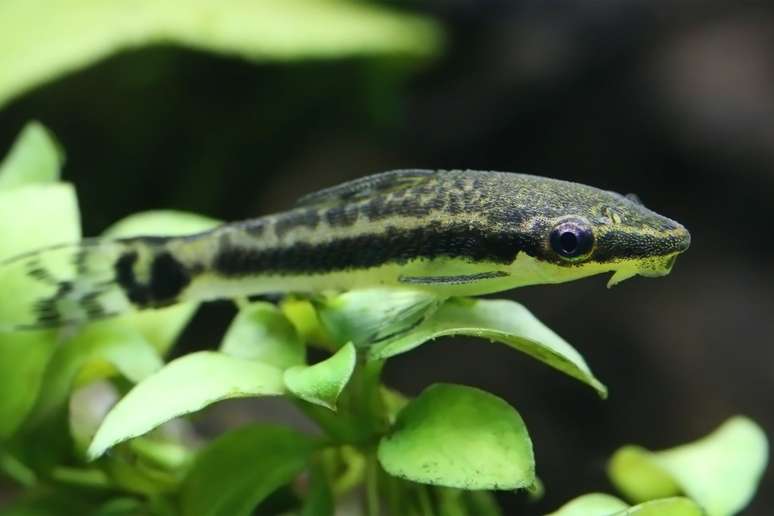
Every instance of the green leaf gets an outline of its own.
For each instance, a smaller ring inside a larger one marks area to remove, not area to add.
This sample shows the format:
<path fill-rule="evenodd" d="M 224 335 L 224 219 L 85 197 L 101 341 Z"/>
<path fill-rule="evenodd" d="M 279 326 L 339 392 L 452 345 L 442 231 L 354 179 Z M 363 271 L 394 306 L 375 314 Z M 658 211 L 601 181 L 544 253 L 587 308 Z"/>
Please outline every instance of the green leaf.
<path fill-rule="evenodd" d="M 162 368 L 162 361 L 156 352 L 135 329 L 128 325 L 102 321 L 88 326 L 74 338 L 62 343 L 58 348 L 48 364 L 38 399 L 30 416 L 30 424 L 35 425 L 48 418 L 65 407 L 70 393 L 75 386 L 76 378 L 80 375 L 84 375 L 91 380 L 99 378 L 104 370 L 101 363 L 108 363 L 129 380 L 137 383 Z M 89 373 L 88 368 L 98 369 L 97 373 Z"/>
<path fill-rule="evenodd" d="M 370 349 L 370 359 L 384 359 L 410 350 L 430 340 L 446 335 L 466 335 L 498 341 L 525 353 L 593 387 L 604 398 L 607 393 L 606 387 L 594 377 L 581 355 L 563 339 L 543 324 L 523 306 L 515 302 L 504 300 L 486 300 L 452 299 L 445 303 L 423 323 L 406 333 L 379 343 Z"/>
<path fill-rule="evenodd" d="M 0 392 L 13 393 L 13 396 L 0 396 L 0 439 L 8 437 L 15 431 L 35 402 L 46 365 L 56 348 L 55 333 L 50 331 L 34 331 L 10 333 L 3 326 L 25 320 L 30 316 L 16 300 L 29 297 L 30 279 L 16 267 L 0 267 L 0 284 L 3 294 L 0 298 Z M 67 184 L 54 183 L 22 186 L 9 190 L 0 190 L 0 260 L 40 247 L 80 239 L 80 225 L 78 208 L 74 190 Z"/>
<path fill-rule="evenodd" d="M 100 456 L 109 448 L 121 442 L 145 433 L 165 422 L 179 416 L 199 410 L 215 402 L 226 399 L 253 396 L 278 395 L 284 392 L 281 370 L 264 364 L 239 359 L 215 352 L 200 352 L 187 355 L 171 362 L 162 369 L 133 388 L 108 414 L 88 449 L 88 456 L 93 459 Z"/>
<path fill-rule="evenodd" d="M 336 354 L 323 361 L 311 366 L 297 366 L 287 369 L 284 373 L 284 381 L 288 391 L 305 400 L 328 408 L 332 410 L 336 410 L 336 401 L 350 379 L 354 370 L 356 361 L 356 352 L 354 346 L 350 343 L 341 348 Z"/>
<path fill-rule="evenodd" d="M 638 447 L 628 446 L 622 448 L 612 457 L 608 470 L 611 480 L 626 496 L 635 501 L 642 501 L 657 494 L 669 492 L 657 487 L 668 485 L 665 479 L 671 479 L 673 485 L 701 505 L 709 516 L 725 516 L 736 513 L 746 506 L 754 495 L 768 459 L 768 443 L 765 435 L 758 425 L 748 418 L 738 416 L 730 419 L 709 435 L 695 442 L 665 451 L 651 452 Z"/>
<path fill-rule="evenodd" d="M 102 235 L 109 238 L 119 238 L 146 235 L 170 236 L 191 234 L 201 232 L 219 225 L 220 221 L 192 213 L 168 210 L 158 210 L 134 214 L 119 221 L 105 231 Z M 176 306 L 127 314 L 118 319 L 133 325 L 162 354 L 167 352 L 191 318 L 198 307 L 197 303 L 185 303 Z"/>
<path fill-rule="evenodd" d="M 305 363 L 306 348 L 296 329 L 277 307 L 268 303 L 253 303 L 241 309 L 224 336 L 220 349 L 225 354 L 245 359 L 259 361 L 283 369 Z"/>
<path fill-rule="evenodd" d="M 34 121 L 27 124 L 14 142 L 6 157 L 0 164 L 0 190 L 33 183 L 44 183 L 58 180 L 64 157 L 63 151 L 51 134 L 39 123 Z"/>
<path fill-rule="evenodd" d="M 103 236 L 114 238 L 155 235 L 160 236 L 170 236 L 185 235 L 202 232 L 213 228 L 219 225 L 221 221 L 193 213 L 171 210 L 154 210 L 138 213 L 128 216 L 115 223 L 103 232 Z"/>
<path fill-rule="evenodd" d="M 438 50 L 440 36 L 437 26 L 421 18 L 358 2 L 306 0 L 233 0 L 225 4 L 217 0 L 195 0 L 159 2 L 154 0 L 73 0 L 65 3 L 33 2 L 26 0 L 6 0 L 0 4 L 0 45 L 4 49 L 0 77 L 0 106 L 23 91 L 64 74 L 84 67 L 124 49 L 153 44 L 175 44 L 238 56 L 256 61 L 310 58 L 326 58 L 385 53 L 428 55 Z"/>
<path fill-rule="evenodd" d="M 703 516 L 706 514 L 701 507 L 693 501 L 687 498 L 679 497 L 673 497 L 646 502 L 613 514 L 612 516 Z"/>
<path fill-rule="evenodd" d="M 381 440 L 378 450 L 378 457 L 384 469 L 392 475 L 416 482 L 467 489 L 514 489 L 531 487 L 535 481 L 534 460 L 531 441 L 524 423 L 519 414 L 502 399 L 479 389 L 457 385 L 437 384 L 428 388 L 402 410 L 391 432 Z"/>
<path fill-rule="evenodd" d="M 638 502 L 673 496 L 681 493 L 681 487 L 671 475 L 652 460 L 652 454 L 644 448 L 638 446 L 628 445 L 617 450 L 611 459 L 608 469 L 608 473 L 614 485 L 627 499 Z"/>
<path fill-rule="evenodd" d="M 278 488 L 288 483 L 305 468 L 311 454 L 317 447 L 316 442 L 309 437 L 291 429 L 277 426 L 258 425 L 239 428 L 216 439 L 200 453 L 183 483 L 180 497 L 183 516 L 248 516 L 261 501 Z"/>
<path fill-rule="evenodd" d="M 602 493 L 591 493 L 579 497 L 572 500 L 548 516 L 608 516 L 629 508 L 629 505 L 616 497 Z"/>
<path fill-rule="evenodd" d="M 683 497 L 674 497 L 655 500 L 632 507 L 615 497 L 601 493 L 591 493 L 577 498 L 565 504 L 558 510 L 547 516 L 689 516 L 700 516 L 704 514 L 701 508 L 693 501 Z"/>
<path fill-rule="evenodd" d="M 345 292 L 323 300 L 318 303 L 318 313 L 321 322 L 333 340 L 341 345 L 351 341 L 359 348 L 395 335 L 402 335 L 415 326 L 439 307 L 443 299 L 426 292 L 398 289 L 364 289 Z"/>

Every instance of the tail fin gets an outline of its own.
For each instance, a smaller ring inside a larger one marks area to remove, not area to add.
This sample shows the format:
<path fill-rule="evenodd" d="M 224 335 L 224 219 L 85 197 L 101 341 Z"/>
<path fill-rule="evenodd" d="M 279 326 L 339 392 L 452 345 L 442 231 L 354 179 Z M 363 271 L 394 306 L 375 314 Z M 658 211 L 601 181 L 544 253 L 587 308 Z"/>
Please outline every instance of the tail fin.
<path fill-rule="evenodd" d="M 117 264 L 129 247 L 127 241 L 111 241 L 87 240 L 77 244 L 56 246 L 20 255 L 0 263 L 0 295 L 6 298 L 0 307 L 0 331 L 12 331 L 78 325 L 89 321 L 117 315 L 131 310 L 134 306 L 119 283 Z"/>

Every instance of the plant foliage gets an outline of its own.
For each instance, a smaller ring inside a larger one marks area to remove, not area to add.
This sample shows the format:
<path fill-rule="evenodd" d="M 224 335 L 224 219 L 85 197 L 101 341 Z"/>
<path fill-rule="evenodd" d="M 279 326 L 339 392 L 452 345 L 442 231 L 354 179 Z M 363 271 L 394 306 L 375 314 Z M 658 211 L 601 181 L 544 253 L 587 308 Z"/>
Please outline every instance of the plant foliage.
<path fill-rule="evenodd" d="M 499 510 L 489 490 L 539 490 L 532 440 L 523 417 L 503 399 L 469 386 L 436 383 L 411 400 L 381 384 L 380 375 L 385 360 L 445 335 L 464 335 L 501 342 L 589 385 L 604 397 L 606 391 L 578 352 L 520 304 L 509 301 L 435 298 L 423 292 L 359 290 L 309 299 L 287 299 L 279 305 L 239 302 L 239 312 L 217 346 L 169 361 L 165 356 L 197 307 L 188 305 L 132 314 L 64 331 L 0 332 L 0 413 L 0 471 L 26 490 L 15 505 L 0 514 L 32 514 L 246 516 L 258 510 L 321 516 L 332 514 L 337 501 L 362 490 L 365 512 L 410 515 L 499 515 Z M 608 495 L 588 494 L 563 506 L 555 515 L 595 514 L 692 516 L 705 510 L 713 516 L 741 511 L 753 494 L 767 458 L 767 441 L 758 427 L 748 419 L 734 418 L 702 441 L 660 453 L 626 446 L 611 459 L 610 477 L 635 507 Z M 25 129 L 0 170 L 0 258 L 81 237 L 75 188 L 58 180 L 63 155 L 44 128 L 34 124 Z M 320 427 L 316 436 L 278 425 L 255 424 L 233 429 L 196 447 L 175 428 L 188 426 L 184 417 L 229 398 L 282 396 L 292 401 Z M 115 224 L 105 235 L 112 237 L 143 233 L 178 234 L 208 229 L 218 222 L 188 213 L 153 212 L 134 215 Z M 8 273 L 0 279 L 5 294 L 0 300 L 0 312 L 12 320 L 15 289 L 24 288 L 20 278 Z M 310 364 L 307 348 L 320 349 L 326 357 Z"/>

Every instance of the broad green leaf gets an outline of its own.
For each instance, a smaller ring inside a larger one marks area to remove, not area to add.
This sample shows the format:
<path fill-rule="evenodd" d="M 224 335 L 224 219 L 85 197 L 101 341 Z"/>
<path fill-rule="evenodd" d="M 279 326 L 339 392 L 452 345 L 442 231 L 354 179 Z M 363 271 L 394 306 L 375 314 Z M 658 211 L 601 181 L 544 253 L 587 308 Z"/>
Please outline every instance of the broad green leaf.
<path fill-rule="evenodd" d="M 532 446 L 525 424 L 518 413 L 502 399 L 478 389 L 457 385 L 437 384 L 428 388 L 401 411 L 390 433 L 381 440 L 378 450 L 379 461 L 389 474 L 416 482 L 466 489 L 514 489 L 531 487 L 535 481 L 534 460 Z"/>
<path fill-rule="evenodd" d="M 201 451 L 183 483 L 180 497 L 183 516 L 247 516 L 267 496 L 280 487 L 292 481 L 306 466 L 310 455 L 318 445 L 310 437 L 288 428 L 265 425 L 243 427 L 221 436 Z"/>
<path fill-rule="evenodd" d="M 572 500 L 548 516 L 608 516 L 628 509 L 629 505 L 616 497 L 602 493 L 591 493 L 579 497 Z"/>
<path fill-rule="evenodd" d="M 67 2 L 46 2 L 23 0 L 6 0 L 0 4 L 0 45 L 3 49 L 3 60 L 0 69 L 0 105 L 24 91 L 66 73 L 82 68 L 121 50 L 145 45 L 170 43 L 238 56 L 255 61 L 338 57 L 385 53 L 427 55 L 436 51 L 439 45 L 439 31 L 435 25 L 426 20 L 373 5 L 339 0 L 232 0 L 225 3 L 218 0 L 180 0 L 160 2 L 153 0 L 74 0 Z"/>
<path fill-rule="evenodd" d="M 642 487 L 639 483 L 645 479 L 656 477 L 660 483 L 670 477 L 678 489 L 697 502 L 704 508 L 709 516 L 725 516 L 737 513 L 749 503 L 755 492 L 768 460 L 768 443 L 765 435 L 758 425 L 748 418 L 738 416 L 730 419 L 709 435 L 690 444 L 659 452 L 649 452 L 641 448 L 630 446 L 623 447 L 612 457 L 608 471 L 612 481 L 625 495 L 635 501 L 641 501 L 659 491 L 646 484 Z"/>
<path fill-rule="evenodd" d="M 249 360 L 256 360 L 283 369 L 305 363 L 306 348 L 296 329 L 277 307 L 268 303 L 253 303 L 241 309 L 224 336 L 220 349 L 225 354 Z"/>
<path fill-rule="evenodd" d="M 410 350 L 430 340 L 447 335 L 465 335 L 498 341 L 525 353 L 593 387 L 602 397 L 606 396 L 607 388 L 594 377 L 581 355 L 563 339 L 543 324 L 523 306 L 515 302 L 504 300 L 485 300 L 451 299 L 444 304 L 424 322 L 410 331 L 374 345 L 369 352 L 371 359 L 384 359 Z"/>
<path fill-rule="evenodd" d="M 350 291 L 319 301 L 318 313 L 321 322 L 333 340 L 341 345 L 351 341 L 360 348 L 396 335 L 403 335 L 438 308 L 444 299 L 426 292 L 398 289 L 364 289 Z"/>
<path fill-rule="evenodd" d="M 15 431 L 35 402 L 47 362 L 56 348 L 55 333 L 51 331 L 8 332 L 8 326 L 29 319 L 30 315 L 18 300 L 34 296 L 34 284 L 21 268 L 0 266 L 0 284 L 3 294 L 0 298 L 0 392 L 14 394 L 0 397 L 0 439 L 6 438 Z M 22 186 L 9 190 L 0 191 L 0 261 L 37 248 L 68 241 L 77 241 L 80 237 L 80 224 L 78 208 L 74 190 L 70 185 L 53 183 Z"/>
<path fill-rule="evenodd" d="M 322 362 L 309 366 L 295 366 L 288 369 L 284 372 L 284 380 L 287 390 L 302 399 L 328 408 L 332 410 L 336 410 L 336 401 L 350 379 L 354 370 L 356 361 L 356 352 L 354 346 L 350 343 L 341 348 L 337 353 Z"/>
<path fill-rule="evenodd" d="M 0 164 L 0 190 L 33 183 L 55 182 L 59 177 L 60 170 L 64 160 L 64 155 L 60 147 L 51 134 L 39 123 L 34 121 L 27 124 L 14 142 L 8 154 Z"/>
<path fill-rule="evenodd" d="M 128 237 L 146 235 L 174 236 L 196 233 L 210 229 L 221 223 L 217 220 L 191 213 L 167 210 L 141 212 L 125 218 L 108 228 L 103 235 L 110 238 Z M 193 315 L 198 305 L 194 303 L 185 303 L 176 306 L 127 314 L 119 318 L 131 324 L 142 333 L 149 342 L 162 354 L 166 353 Z"/>
<path fill-rule="evenodd" d="M 643 503 L 615 513 L 611 516 L 704 516 L 705 512 L 700 506 L 690 499 L 681 497 L 673 497 L 655 500 Z"/>
<path fill-rule="evenodd" d="M 106 417 L 89 448 L 88 455 L 92 459 L 100 456 L 109 448 L 121 442 L 145 433 L 173 418 L 199 410 L 215 402 L 226 399 L 253 396 L 279 395 L 284 392 L 281 370 L 261 363 L 239 359 L 215 352 L 199 352 L 184 356 L 169 363 L 164 368 L 135 386 L 113 409 Z"/>

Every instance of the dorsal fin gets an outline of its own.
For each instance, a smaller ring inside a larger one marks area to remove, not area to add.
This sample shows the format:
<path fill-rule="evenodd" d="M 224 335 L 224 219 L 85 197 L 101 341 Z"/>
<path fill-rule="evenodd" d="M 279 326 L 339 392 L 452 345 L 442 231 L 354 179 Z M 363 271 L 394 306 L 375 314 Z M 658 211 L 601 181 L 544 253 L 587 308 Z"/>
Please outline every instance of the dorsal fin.
<path fill-rule="evenodd" d="M 374 195 L 397 191 L 414 186 L 439 172 L 435 170 L 417 169 L 404 169 L 385 172 L 360 178 L 302 196 L 296 203 L 296 207 L 310 207 L 365 199 Z"/>

